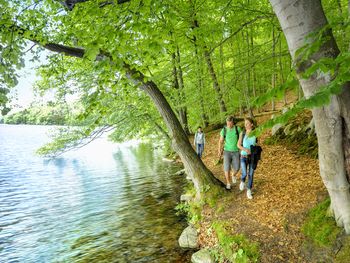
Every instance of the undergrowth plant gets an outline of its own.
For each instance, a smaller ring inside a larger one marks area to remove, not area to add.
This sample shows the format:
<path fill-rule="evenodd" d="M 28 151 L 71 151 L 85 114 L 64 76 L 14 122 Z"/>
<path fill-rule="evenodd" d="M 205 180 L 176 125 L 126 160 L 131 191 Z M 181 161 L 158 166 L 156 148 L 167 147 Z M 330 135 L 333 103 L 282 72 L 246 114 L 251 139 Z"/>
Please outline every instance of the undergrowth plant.
<path fill-rule="evenodd" d="M 304 224 L 302 228 L 303 233 L 317 246 L 331 246 L 334 242 L 337 236 L 342 230 L 336 226 L 334 219 L 330 217 L 327 213 L 327 211 L 330 205 L 330 200 L 329 198 L 310 210 Z"/>
<path fill-rule="evenodd" d="M 184 215 L 186 218 L 187 222 L 194 225 L 198 224 L 202 217 L 201 213 L 203 205 L 203 203 L 198 201 L 195 201 L 194 199 L 196 192 L 194 188 L 193 184 L 187 184 L 185 187 L 185 193 L 188 195 L 192 196 L 192 200 L 191 201 L 183 202 L 179 203 L 175 208 L 177 216 L 178 215 Z"/>
<path fill-rule="evenodd" d="M 217 262 L 235 262 L 239 263 L 254 262 L 258 262 L 260 257 L 258 244 L 250 241 L 243 235 L 233 235 L 229 232 L 228 227 L 228 222 L 222 221 L 214 221 L 212 227 L 216 233 L 218 240 L 218 245 L 211 250 L 212 255 L 214 256 Z"/>

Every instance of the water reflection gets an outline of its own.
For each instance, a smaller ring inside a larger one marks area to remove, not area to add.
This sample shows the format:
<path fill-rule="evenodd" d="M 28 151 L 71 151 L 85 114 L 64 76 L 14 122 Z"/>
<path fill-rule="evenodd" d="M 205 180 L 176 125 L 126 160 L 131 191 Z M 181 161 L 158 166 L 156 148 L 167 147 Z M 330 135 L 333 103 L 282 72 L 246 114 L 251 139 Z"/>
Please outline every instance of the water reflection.
<path fill-rule="evenodd" d="M 0 146 L 3 150 L 0 154 L 0 262 L 156 262 L 188 262 L 188 254 L 177 247 L 177 239 L 185 225 L 173 210 L 179 198 L 184 182 L 181 176 L 172 176 L 181 167 L 162 162 L 160 152 L 147 144 L 117 146 L 101 140 L 96 147 L 91 145 L 85 149 L 70 153 L 49 161 L 32 155 L 36 148 L 41 145 L 45 127 L 38 128 L 22 127 L 18 130 L 14 127 L 0 126 Z M 26 134 L 30 134 L 30 142 L 26 138 Z M 6 156 L 12 156 L 9 160 Z"/>

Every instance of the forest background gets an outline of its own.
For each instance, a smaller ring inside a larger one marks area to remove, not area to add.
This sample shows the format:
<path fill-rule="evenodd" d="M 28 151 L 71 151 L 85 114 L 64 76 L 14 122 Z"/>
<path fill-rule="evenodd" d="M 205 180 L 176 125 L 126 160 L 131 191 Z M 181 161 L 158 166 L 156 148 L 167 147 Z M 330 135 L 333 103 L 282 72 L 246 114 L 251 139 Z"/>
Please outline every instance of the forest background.
<path fill-rule="evenodd" d="M 312 110 L 318 140 L 321 177 L 331 197 L 331 207 L 338 225 L 350 233 L 349 152 L 350 109 L 348 105 L 349 89 L 347 85 L 349 58 L 349 7 L 347 1 L 196 1 L 96 1 L 78 0 L 56 1 L 1 1 L 2 13 L 0 26 L 1 34 L 1 95 L 0 99 L 3 115 L 9 111 L 7 94 L 10 88 L 16 85 L 16 71 L 24 66 L 23 55 L 30 53 L 35 60 L 43 49 L 53 51 L 39 71 L 41 79 L 35 85 L 39 92 L 55 91 L 55 100 L 47 103 L 47 116 L 35 107 L 5 118 L 6 122 L 62 124 L 75 125 L 61 129 L 52 143 L 41 149 L 42 154 L 56 155 L 88 139 L 92 139 L 104 132 L 112 130 L 111 140 L 120 141 L 147 136 L 160 136 L 167 139 L 183 161 L 186 171 L 192 179 L 196 192 L 196 198 L 203 200 L 208 193 L 214 195 L 222 191 L 221 184 L 194 153 L 187 136 L 200 125 L 204 127 L 221 123 L 228 114 L 246 115 L 254 116 L 268 102 L 274 111 L 276 99 L 284 98 L 287 105 L 286 92 L 293 90 L 299 98 L 286 113 L 260 126 L 257 134 L 279 122 L 284 123 L 293 116 L 308 108 Z M 67 102 L 67 97 L 73 94 L 79 99 L 73 104 Z"/>

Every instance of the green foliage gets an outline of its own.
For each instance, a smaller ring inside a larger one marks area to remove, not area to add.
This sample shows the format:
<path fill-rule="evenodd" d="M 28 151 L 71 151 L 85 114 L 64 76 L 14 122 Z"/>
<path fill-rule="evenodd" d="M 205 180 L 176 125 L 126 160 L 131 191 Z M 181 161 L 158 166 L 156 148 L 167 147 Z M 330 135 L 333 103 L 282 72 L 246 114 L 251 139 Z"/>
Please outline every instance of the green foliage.
<path fill-rule="evenodd" d="M 336 226 L 334 219 L 328 216 L 327 211 L 330 205 L 330 199 L 326 199 L 326 200 L 310 210 L 303 226 L 302 225 L 302 230 L 305 235 L 318 246 L 329 246 L 333 244 L 337 236 L 342 230 Z"/>
<path fill-rule="evenodd" d="M 43 125 L 61 125 L 74 124 L 73 120 L 71 120 L 71 115 L 69 114 L 69 110 L 66 105 L 59 104 L 57 105 L 48 103 L 45 105 L 36 105 L 32 104 L 31 106 L 26 109 L 8 115 L 4 117 L 4 123 L 9 124 L 22 124 Z"/>
<path fill-rule="evenodd" d="M 199 222 L 202 218 L 201 212 L 202 210 L 202 205 L 196 202 L 192 202 L 187 202 L 179 203 L 175 208 L 177 216 L 178 215 L 182 215 L 186 216 L 186 221 L 194 225 L 198 224 Z"/>
<path fill-rule="evenodd" d="M 221 85 L 223 95 L 230 113 L 235 110 L 243 103 L 238 98 L 245 92 L 239 87 L 245 84 L 246 75 L 241 74 L 253 65 L 261 80 L 259 86 L 263 87 L 269 77 L 266 71 L 266 59 L 261 56 L 270 49 L 265 38 L 269 38 L 269 23 L 267 19 L 273 18 L 270 6 L 266 3 L 252 4 L 243 0 L 233 3 L 221 0 L 199 3 L 178 1 L 166 3 L 154 1 L 133 1 L 127 4 L 114 5 L 107 3 L 101 8 L 98 1 L 87 1 L 76 5 L 72 11 L 63 11 L 59 1 L 40 1 L 36 3 L 29 1 L 14 1 L 3 16 L 9 24 L 1 28 L 4 40 L 9 34 L 17 40 L 29 39 L 41 44 L 52 43 L 59 43 L 72 47 L 79 47 L 85 49 L 84 60 L 63 59 L 61 55 L 50 58 L 48 65 L 41 70 L 42 81 L 39 86 L 41 91 L 53 89 L 61 96 L 74 93 L 84 96 L 87 94 L 91 95 L 97 88 L 104 89 L 118 82 L 117 88 L 112 91 L 118 93 L 123 89 L 121 83 L 124 74 L 123 63 L 126 62 L 142 72 L 147 80 L 153 80 L 160 88 L 175 109 L 182 107 L 187 109 L 190 126 L 195 127 L 202 123 L 202 116 L 206 115 L 209 121 L 222 120 L 216 93 L 212 86 L 212 81 L 202 52 L 209 50 L 214 68 Z M 239 36 L 241 32 L 252 32 L 255 44 L 255 50 L 249 54 L 251 61 L 245 65 L 245 54 L 248 47 L 241 44 L 242 40 Z M 179 61 L 175 63 L 178 70 L 182 68 L 183 82 L 182 91 L 174 89 L 172 54 L 178 51 Z M 131 91 L 123 97 L 125 104 L 135 100 Z M 10 28 L 14 20 L 23 27 L 14 32 Z M 101 53 L 109 55 L 102 60 L 95 58 Z M 157 113 L 152 109 L 151 119 L 158 119 Z M 22 55 L 12 50 L 6 56 Z M 267 14 L 260 20 L 255 18 L 257 14 Z M 129 83 L 125 85 L 135 88 L 135 84 Z M 109 114 L 109 111 L 100 111 L 104 114 Z M 198 26 L 192 27 L 196 21 Z M 249 21 L 249 28 L 245 24 Z"/>
<path fill-rule="evenodd" d="M 86 128 L 82 127 L 68 128 L 70 127 L 64 127 L 58 129 L 55 133 L 51 134 L 52 138 L 51 142 L 41 147 L 37 150 L 37 154 L 46 156 L 51 157 L 55 157 L 70 149 L 77 148 L 79 145 L 87 140 L 86 132 Z"/>
<path fill-rule="evenodd" d="M 278 86 L 274 88 L 269 89 L 268 91 L 261 95 L 253 99 L 251 103 L 252 106 L 261 107 L 268 102 L 273 98 L 277 99 L 281 99 L 285 93 L 289 90 L 295 89 L 295 88 L 299 86 L 299 83 L 296 78 L 295 73 L 294 71 L 289 74 L 287 79 L 285 82 Z"/>
<path fill-rule="evenodd" d="M 265 129 L 271 128 L 278 123 L 282 124 L 286 124 L 291 118 L 298 115 L 298 114 L 306 109 L 311 109 L 329 104 L 330 100 L 333 95 L 339 95 L 342 89 L 344 82 L 343 83 L 344 77 L 343 79 L 339 74 L 335 79 L 308 98 L 304 98 L 295 103 L 288 111 L 268 121 L 261 125 L 256 129 L 255 129 L 253 133 L 255 136 L 259 136 Z"/>
<path fill-rule="evenodd" d="M 191 201 L 179 203 L 175 208 L 177 216 L 178 215 L 184 215 L 186 218 L 187 222 L 188 222 L 194 225 L 199 223 L 202 217 L 202 214 L 201 214 L 203 206 L 203 202 L 194 201 L 194 198 L 196 194 L 196 191 L 193 185 L 193 184 L 188 183 L 185 187 L 185 193 L 188 195 L 192 196 L 193 198 Z"/>
<path fill-rule="evenodd" d="M 72 11 L 64 10 L 61 1 L 25 1 L 0 2 L 4 5 L 1 21 L 1 59 L 0 76 L 6 84 L 0 91 L 0 104 L 6 113 L 8 88 L 15 85 L 15 69 L 23 67 L 23 56 L 27 46 L 24 41 L 33 41 L 42 46 L 51 43 L 84 50 L 84 58 L 67 57 L 62 53 L 49 56 L 47 65 L 43 65 L 39 71 L 41 78 L 36 87 L 39 92 L 55 91 L 57 102 L 65 101 L 70 95 L 78 97 L 79 112 L 78 121 L 80 125 L 90 125 L 84 132 L 86 136 L 104 125 L 116 128 L 111 137 L 114 142 L 147 136 L 166 137 L 167 131 L 158 111 L 141 90 L 140 83 L 132 83 L 127 77 L 125 63 L 136 69 L 145 81 L 151 80 L 157 85 L 175 111 L 186 109 L 190 129 L 202 124 L 205 118 L 210 122 L 220 122 L 226 113 L 220 112 L 218 100 L 221 94 L 229 113 L 262 105 L 272 99 L 280 98 L 297 84 L 286 42 L 268 2 L 236 1 L 226 1 L 222 0 L 198 2 L 171 1 L 166 3 L 157 1 L 131 1 L 127 4 L 103 3 L 103 9 L 100 1 L 84 1 L 76 5 Z M 326 105 L 332 96 L 341 92 L 342 85 L 350 79 L 348 68 L 350 64 L 349 52 L 342 52 L 336 60 L 325 58 L 317 60 L 305 70 L 303 77 L 308 77 L 316 73 L 330 74 L 332 82 L 310 98 L 299 101 L 290 111 L 256 128 L 256 135 L 278 122 L 283 123 L 303 110 Z M 326 9 L 332 19 L 331 26 L 340 31 L 336 33 L 338 40 L 342 34 L 347 37 L 348 20 L 331 8 L 328 0 L 324 2 L 330 7 Z M 326 41 L 325 34 L 331 27 L 326 27 L 309 37 L 316 40 L 298 52 L 307 59 Z M 220 93 L 213 88 L 213 79 L 204 53 L 209 54 L 220 89 Z M 36 59 L 40 48 L 31 55 Z M 182 85 L 175 86 L 176 81 Z"/>
<path fill-rule="evenodd" d="M 213 249 L 212 253 L 218 262 L 243 262 L 258 262 L 259 258 L 260 258 L 258 244 L 250 242 L 247 238 L 242 235 L 232 235 L 228 230 L 229 226 L 228 222 L 221 221 L 217 221 L 212 224 L 212 228 L 213 228 L 218 238 L 219 243 L 217 248 Z"/>

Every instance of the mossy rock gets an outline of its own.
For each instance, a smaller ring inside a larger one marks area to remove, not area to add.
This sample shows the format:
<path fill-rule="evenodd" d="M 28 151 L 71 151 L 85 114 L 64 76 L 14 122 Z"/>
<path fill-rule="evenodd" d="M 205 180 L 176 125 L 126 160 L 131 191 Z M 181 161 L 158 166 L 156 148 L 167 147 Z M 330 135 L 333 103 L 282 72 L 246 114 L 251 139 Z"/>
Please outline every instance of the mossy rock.
<path fill-rule="evenodd" d="M 285 145 L 297 154 L 310 156 L 312 158 L 318 158 L 318 144 L 316 135 L 314 132 L 310 133 L 311 132 L 307 133 L 312 116 L 307 112 L 300 115 L 302 116 L 297 116 L 291 119 L 286 125 L 284 129 L 280 129 L 272 136 L 266 139 L 264 143 L 268 145 L 281 144 Z"/>
<path fill-rule="evenodd" d="M 335 259 L 335 263 L 346 263 L 350 261 L 350 236 L 344 236 L 341 241 L 342 245 L 340 249 L 337 253 Z"/>

